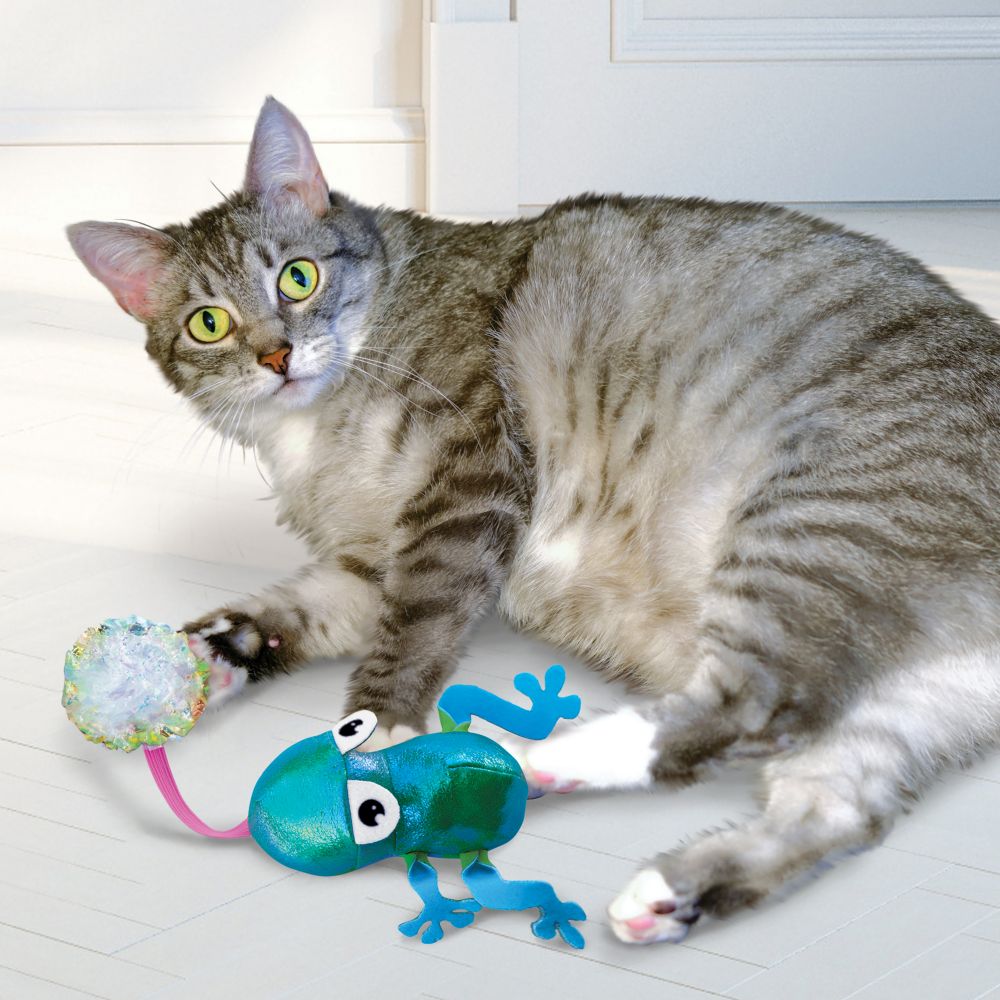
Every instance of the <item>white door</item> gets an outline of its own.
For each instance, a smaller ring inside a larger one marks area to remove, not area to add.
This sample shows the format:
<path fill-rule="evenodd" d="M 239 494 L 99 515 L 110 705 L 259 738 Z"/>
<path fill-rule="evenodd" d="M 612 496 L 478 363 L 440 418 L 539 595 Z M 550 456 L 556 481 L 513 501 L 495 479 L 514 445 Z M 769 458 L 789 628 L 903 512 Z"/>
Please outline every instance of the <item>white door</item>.
<path fill-rule="evenodd" d="M 518 0 L 517 4 L 452 1 L 431 7 L 429 32 L 440 41 L 454 31 L 456 52 L 468 48 L 458 35 L 476 21 L 481 43 L 478 63 L 457 69 L 445 43 L 428 52 L 428 105 L 429 208 L 471 214 L 509 214 L 585 190 L 788 201 L 843 201 L 989 199 L 1000 197 L 1000 0 L 623 0 Z M 462 91 L 462 107 L 443 110 L 448 140 L 434 134 L 435 94 L 452 93 Z M 485 131 L 488 141 L 462 140 Z M 461 116 L 475 126 L 463 133 Z"/>

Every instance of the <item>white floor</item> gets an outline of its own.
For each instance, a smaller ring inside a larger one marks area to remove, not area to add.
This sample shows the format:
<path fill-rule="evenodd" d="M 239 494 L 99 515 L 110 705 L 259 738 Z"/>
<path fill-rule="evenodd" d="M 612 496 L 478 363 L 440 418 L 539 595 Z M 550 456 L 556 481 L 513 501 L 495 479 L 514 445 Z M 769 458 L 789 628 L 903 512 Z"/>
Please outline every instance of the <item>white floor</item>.
<path fill-rule="evenodd" d="M 66 248 L 54 236 L 25 248 L 0 247 L 7 278 L 19 267 L 28 285 L 41 267 L 67 277 L 59 297 L 33 288 L 0 323 L 0 343 L 8 372 L 0 400 L 0 686 L 0 997 L 223 998 L 419 996 L 446 1000 L 571 997 L 697 998 L 828 1000 L 919 997 L 942 1000 L 1000 997 L 1000 757 L 947 777 L 879 849 L 846 862 L 782 901 L 733 920 L 700 926 L 685 945 L 630 949 L 611 938 L 602 910 L 639 862 L 685 836 L 753 810 L 750 771 L 676 794 L 547 797 L 531 803 L 523 833 L 494 856 L 507 877 L 544 876 L 590 912 L 584 953 L 531 938 L 526 915 L 483 912 L 472 926 L 428 947 L 401 937 L 394 927 L 417 910 L 400 863 L 387 863 L 337 880 L 288 873 L 248 842 L 209 842 L 183 830 L 160 801 L 141 758 L 88 745 L 65 718 L 59 703 L 63 652 L 84 627 L 110 615 L 134 612 L 175 623 L 281 575 L 300 555 L 269 522 L 271 508 L 251 460 L 199 464 L 181 455 L 181 442 L 193 429 L 148 365 L 129 322 L 79 281 Z M 244 816 L 253 780 L 284 745 L 323 729 L 338 717 L 348 664 L 317 663 L 204 720 L 171 754 L 183 793 L 208 822 L 228 826 Z M 994 316 L 1000 316 L 1000 206 L 870 206 L 819 210 L 822 214 L 883 235 L 927 260 Z M 491 620 L 477 637 L 458 676 L 504 693 L 514 672 L 565 661 L 587 708 L 609 707 L 625 697 L 570 659 Z M 454 868 L 444 863 L 446 891 L 460 892 Z"/>

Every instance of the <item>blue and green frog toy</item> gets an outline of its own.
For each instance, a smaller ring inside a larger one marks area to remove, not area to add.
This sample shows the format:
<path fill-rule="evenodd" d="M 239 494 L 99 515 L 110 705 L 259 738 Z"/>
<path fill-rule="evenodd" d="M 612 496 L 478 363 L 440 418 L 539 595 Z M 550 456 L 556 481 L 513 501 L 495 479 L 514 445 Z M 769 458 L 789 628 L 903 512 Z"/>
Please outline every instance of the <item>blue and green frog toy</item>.
<path fill-rule="evenodd" d="M 579 904 L 560 900 L 550 884 L 540 881 L 509 881 L 502 878 L 487 853 L 513 839 L 523 823 L 529 787 L 516 760 L 493 740 L 468 731 L 474 715 L 523 738 L 545 739 L 560 719 L 574 719 L 580 712 L 580 697 L 560 695 L 566 676 L 561 665 L 548 669 L 543 685 L 528 672 L 515 676 L 514 686 L 532 702 L 529 710 L 472 685 L 453 685 L 445 690 L 438 705 L 443 732 L 419 736 L 382 750 L 366 752 L 359 749 L 377 728 L 376 715 L 364 710 L 353 713 L 322 734 L 298 742 L 279 755 L 258 779 L 250 800 L 248 832 L 267 853 L 288 867 L 316 875 L 339 875 L 394 856 L 406 860 L 409 882 L 424 904 L 420 915 L 398 926 L 403 935 L 418 936 L 427 944 L 442 938 L 444 921 L 458 927 L 468 926 L 482 907 L 511 910 L 539 908 L 540 916 L 530 928 L 537 937 L 551 939 L 558 933 L 573 948 L 583 948 L 585 939 L 572 922 L 587 919 Z M 472 898 L 457 900 L 441 895 L 431 858 L 457 858 Z"/>

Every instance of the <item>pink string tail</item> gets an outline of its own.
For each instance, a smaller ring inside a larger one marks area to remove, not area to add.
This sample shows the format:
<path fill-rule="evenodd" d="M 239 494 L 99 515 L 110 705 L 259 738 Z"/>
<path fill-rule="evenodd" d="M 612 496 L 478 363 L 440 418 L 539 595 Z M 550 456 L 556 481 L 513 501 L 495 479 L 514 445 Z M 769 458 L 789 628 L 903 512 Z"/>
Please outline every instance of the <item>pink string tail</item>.
<path fill-rule="evenodd" d="M 143 749 L 147 763 L 157 786 L 167 803 L 178 818 L 192 830 L 207 837 L 227 839 L 244 838 L 250 836 L 247 819 L 229 830 L 222 831 L 214 829 L 203 822 L 189 807 L 181 795 L 174 778 L 163 746 L 151 747 L 144 744 Z"/>

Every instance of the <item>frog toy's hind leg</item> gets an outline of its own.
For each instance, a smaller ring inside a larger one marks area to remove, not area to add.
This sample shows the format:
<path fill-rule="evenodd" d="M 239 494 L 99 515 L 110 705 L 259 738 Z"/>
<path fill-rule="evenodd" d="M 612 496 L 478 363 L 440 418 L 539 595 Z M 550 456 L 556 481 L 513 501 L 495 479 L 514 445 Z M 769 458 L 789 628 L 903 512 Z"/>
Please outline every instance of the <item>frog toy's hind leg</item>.
<path fill-rule="evenodd" d="M 429 944 L 440 940 L 443 935 L 442 921 L 446 921 L 457 927 L 465 927 L 473 921 L 475 912 L 480 909 L 480 904 L 473 899 L 456 900 L 441 895 L 438 885 L 437 872 L 429 862 L 426 854 L 406 854 L 405 858 L 408 868 L 408 876 L 411 887 L 417 892 L 425 906 L 418 916 L 399 925 L 400 932 L 414 938 L 425 924 L 430 924 L 421 937 L 422 943 Z"/>
<path fill-rule="evenodd" d="M 462 877 L 477 902 L 483 906 L 495 909 L 522 910 L 537 907 L 541 914 L 531 927 L 533 933 L 540 938 L 551 939 L 558 932 L 565 942 L 575 948 L 584 948 L 583 935 L 569 921 L 586 921 L 586 914 L 578 904 L 560 900 L 550 884 L 540 881 L 508 881 L 503 878 L 490 860 L 485 850 L 461 855 Z"/>

